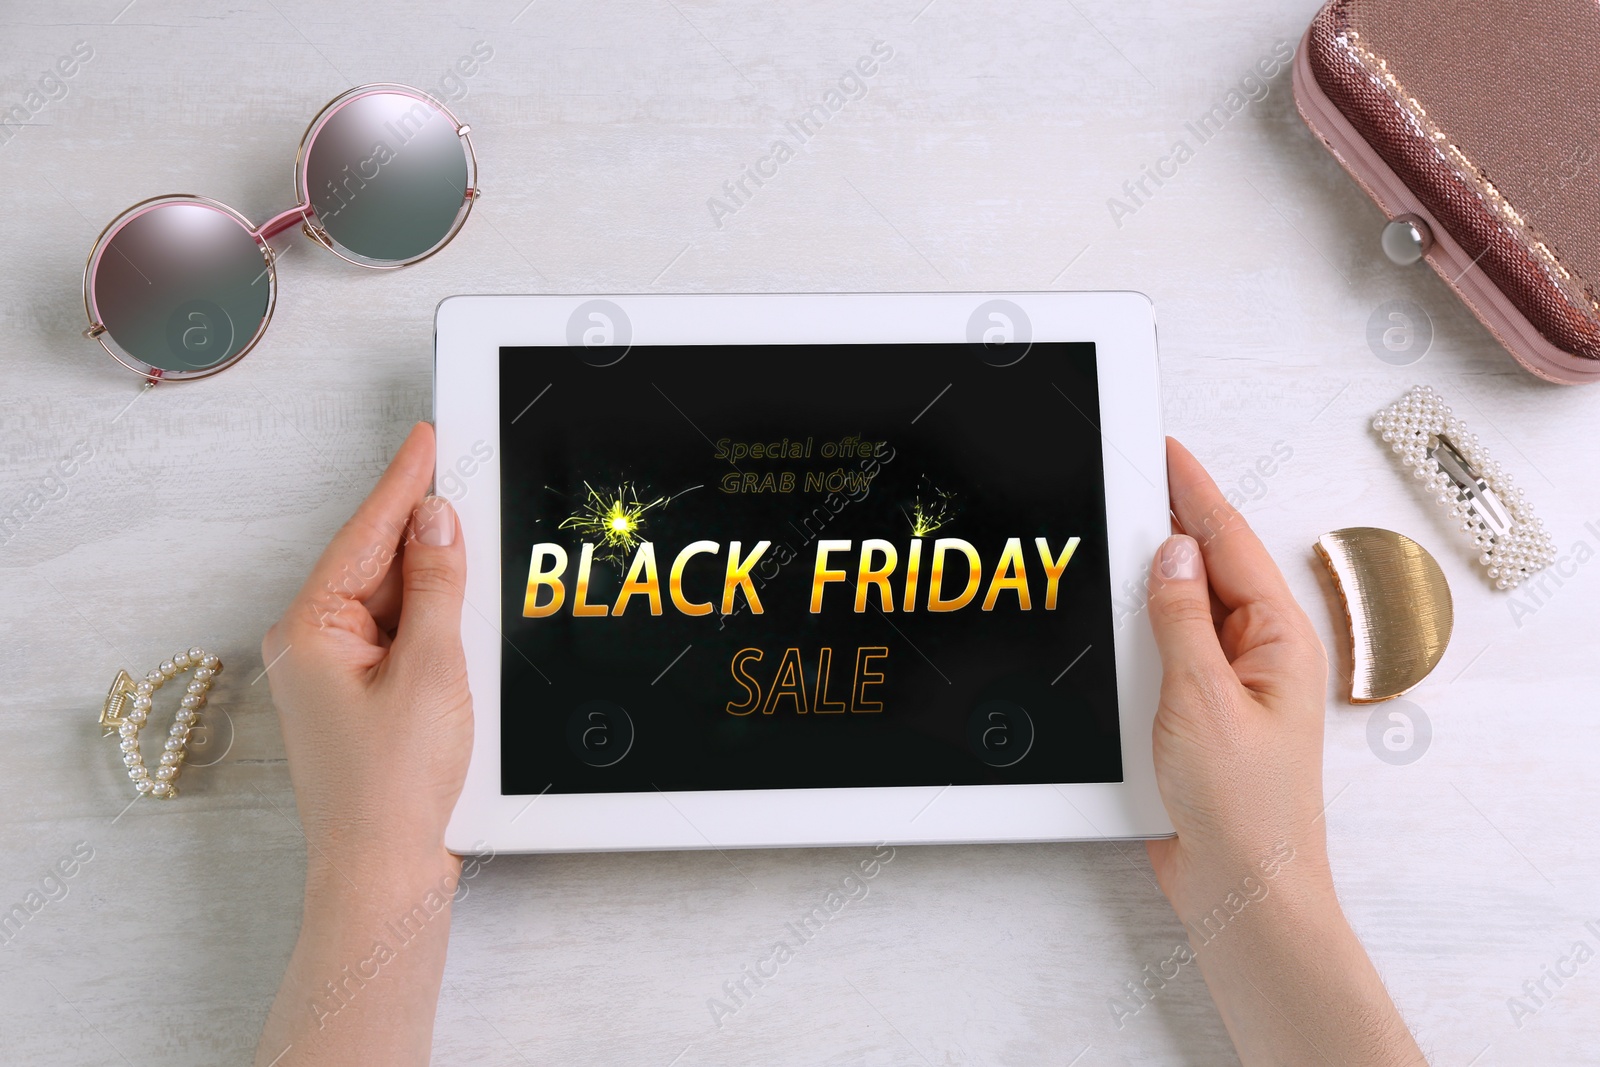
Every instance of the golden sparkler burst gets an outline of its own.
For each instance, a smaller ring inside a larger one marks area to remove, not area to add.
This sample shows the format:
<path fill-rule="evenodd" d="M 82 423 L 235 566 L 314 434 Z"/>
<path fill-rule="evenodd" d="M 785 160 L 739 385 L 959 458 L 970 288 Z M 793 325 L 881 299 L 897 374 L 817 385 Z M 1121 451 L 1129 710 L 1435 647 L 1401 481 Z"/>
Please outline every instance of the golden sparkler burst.
<path fill-rule="evenodd" d="M 598 542 L 597 558 L 622 564 L 628 560 L 637 546 L 643 539 L 640 535 L 645 513 L 668 502 L 672 497 L 661 497 L 647 501 L 641 500 L 634 484 L 625 481 L 613 489 L 598 490 L 585 481 L 586 497 L 579 509 L 559 524 L 560 529 L 575 529 Z"/>
<path fill-rule="evenodd" d="M 924 537 L 950 522 L 959 511 L 956 494 L 930 486 L 926 497 L 921 493 L 915 498 L 911 510 L 906 515 L 914 537 Z"/>

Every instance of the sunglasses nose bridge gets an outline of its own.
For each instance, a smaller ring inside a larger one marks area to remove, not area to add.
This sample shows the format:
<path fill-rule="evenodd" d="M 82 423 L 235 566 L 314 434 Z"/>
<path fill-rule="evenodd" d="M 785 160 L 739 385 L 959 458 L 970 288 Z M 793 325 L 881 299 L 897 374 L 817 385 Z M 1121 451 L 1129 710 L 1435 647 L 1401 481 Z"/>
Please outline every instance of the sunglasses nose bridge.
<path fill-rule="evenodd" d="M 263 240 L 269 239 L 309 219 L 309 210 L 304 204 L 297 204 L 293 207 L 269 219 L 252 232 L 256 236 Z"/>

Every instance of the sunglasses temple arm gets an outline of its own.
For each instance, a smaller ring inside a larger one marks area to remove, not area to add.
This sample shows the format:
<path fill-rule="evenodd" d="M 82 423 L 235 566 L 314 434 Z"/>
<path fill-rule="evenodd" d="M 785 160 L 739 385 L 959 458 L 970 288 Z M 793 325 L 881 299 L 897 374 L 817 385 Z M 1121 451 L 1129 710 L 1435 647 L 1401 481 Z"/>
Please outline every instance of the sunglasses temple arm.
<path fill-rule="evenodd" d="M 311 217 L 311 209 L 304 205 L 297 205 L 264 222 L 254 233 L 263 240 L 269 239 L 306 221 Z"/>

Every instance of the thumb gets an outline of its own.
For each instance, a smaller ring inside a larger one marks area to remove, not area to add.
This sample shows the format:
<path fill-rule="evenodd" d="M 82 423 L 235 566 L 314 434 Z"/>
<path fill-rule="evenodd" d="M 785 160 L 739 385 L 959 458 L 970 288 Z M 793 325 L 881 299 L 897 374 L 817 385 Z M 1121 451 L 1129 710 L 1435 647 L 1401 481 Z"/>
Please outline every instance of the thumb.
<path fill-rule="evenodd" d="M 428 496 L 413 514 L 402 554 L 402 595 L 399 621 L 393 647 L 405 660 L 456 662 L 460 657 L 460 624 L 466 577 L 465 551 L 460 539 L 458 519 L 451 505 L 442 497 Z"/>
<path fill-rule="evenodd" d="M 1205 566 L 1198 544 L 1192 537 L 1180 534 L 1169 537 L 1158 552 L 1152 569 L 1149 605 L 1152 627 L 1166 676 L 1176 678 L 1196 670 L 1209 671 L 1229 668 L 1220 645 L 1211 611 L 1210 595 Z"/>

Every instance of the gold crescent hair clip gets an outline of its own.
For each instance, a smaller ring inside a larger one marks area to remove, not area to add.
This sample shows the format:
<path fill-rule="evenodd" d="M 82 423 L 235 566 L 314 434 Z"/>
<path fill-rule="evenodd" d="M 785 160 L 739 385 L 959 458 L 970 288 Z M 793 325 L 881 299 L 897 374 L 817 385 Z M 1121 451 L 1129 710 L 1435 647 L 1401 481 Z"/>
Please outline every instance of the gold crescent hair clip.
<path fill-rule="evenodd" d="M 196 647 L 176 653 L 137 682 L 124 670 L 119 670 L 100 713 L 99 721 L 108 736 L 114 728 L 119 734 L 124 763 L 137 794 L 170 799 L 178 795 L 177 780 L 186 756 L 190 731 L 196 727 L 209 689 L 223 665 L 216 656 Z M 144 764 L 138 735 L 148 719 L 154 693 L 169 680 L 187 671 L 194 672 L 177 711 L 153 777 Z"/>
<path fill-rule="evenodd" d="M 1510 476 L 1430 386 L 1418 386 L 1374 418 L 1373 427 L 1460 528 L 1478 554 L 1478 560 L 1497 589 L 1508 591 L 1555 560 L 1555 544 Z"/>
<path fill-rule="evenodd" d="M 1420 683 L 1442 659 L 1453 629 L 1453 600 L 1442 570 L 1432 556 L 1416 542 L 1394 531 L 1358 526 L 1334 531 L 1322 536 L 1314 546 L 1331 573 L 1345 611 L 1352 643 L 1351 704 L 1377 703 L 1400 696 Z"/>

